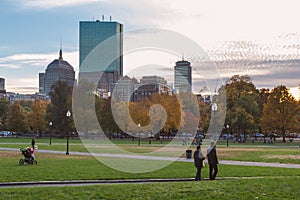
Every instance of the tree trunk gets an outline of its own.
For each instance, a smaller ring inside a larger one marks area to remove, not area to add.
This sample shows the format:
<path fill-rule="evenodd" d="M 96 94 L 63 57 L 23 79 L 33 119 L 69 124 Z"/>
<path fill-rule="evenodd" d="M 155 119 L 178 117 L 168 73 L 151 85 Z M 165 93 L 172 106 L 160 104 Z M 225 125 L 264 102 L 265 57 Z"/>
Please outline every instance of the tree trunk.
<path fill-rule="evenodd" d="M 285 130 L 286 129 L 282 128 L 283 142 L 284 144 L 286 142 L 285 137 L 286 139 L 285 131 Z"/>

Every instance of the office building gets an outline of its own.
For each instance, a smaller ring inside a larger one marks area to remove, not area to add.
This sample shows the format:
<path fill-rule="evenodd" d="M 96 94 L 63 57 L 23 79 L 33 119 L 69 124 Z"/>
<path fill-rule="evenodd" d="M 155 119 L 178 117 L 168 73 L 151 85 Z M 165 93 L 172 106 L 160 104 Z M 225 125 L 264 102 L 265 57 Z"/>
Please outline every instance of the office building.
<path fill-rule="evenodd" d="M 191 92 L 192 90 L 192 71 L 191 67 L 190 62 L 186 61 L 184 59 L 181 61 L 176 62 L 176 66 L 174 68 L 174 89 L 176 93 L 181 92 Z"/>
<path fill-rule="evenodd" d="M 113 96 L 113 100 L 117 102 L 132 102 L 133 100 L 134 88 L 135 84 L 138 84 L 138 81 L 134 78 L 132 78 L 132 79 L 127 76 L 120 78 L 118 82 L 114 84 Z"/>
<path fill-rule="evenodd" d="M 167 85 L 167 81 L 162 77 L 158 76 L 143 76 L 141 80 L 140 81 L 141 84 L 148 84 L 153 83 L 158 84 L 158 83 L 162 84 Z"/>
<path fill-rule="evenodd" d="M 119 75 L 123 75 L 123 38 L 121 33 L 123 32 L 123 25 L 117 22 L 107 21 L 101 21 L 98 20 L 94 21 L 80 21 L 79 40 L 79 53 L 80 73 L 95 73 L 104 72 L 113 73 L 116 71 Z M 95 56 L 88 57 L 91 52 Z M 101 43 L 101 47 L 97 46 Z"/>
<path fill-rule="evenodd" d="M 39 76 L 39 91 L 43 91 L 44 94 L 49 95 L 52 85 L 54 85 L 58 80 L 66 82 L 68 86 L 73 87 L 75 82 L 75 72 L 73 68 L 67 61 L 63 60 L 62 54 L 62 50 L 60 50 L 59 54 L 59 58 L 53 61 L 48 65 L 45 73 L 40 73 Z"/>
<path fill-rule="evenodd" d="M 6 97 L 10 103 L 11 104 L 16 103 L 14 102 L 27 101 L 31 101 L 33 102 L 38 99 L 42 101 L 50 102 L 50 98 L 44 94 L 37 94 L 39 93 L 33 94 L 21 94 L 17 93 L 7 92 Z"/>
<path fill-rule="evenodd" d="M 0 78 L 0 94 L 1 92 L 4 93 L 5 89 L 5 79 L 4 78 Z"/>
<path fill-rule="evenodd" d="M 137 102 L 142 101 L 147 98 L 148 98 L 153 94 L 166 94 L 171 95 L 172 93 L 172 89 L 171 87 L 167 85 L 167 81 L 163 78 L 158 76 L 144 76 L 140 81 L 140 83 L 139 84 L 135 84 L 134 95 L 134 101 Z"/>
<path fill-rule="evenodd" d="M 39 73 L 39 93 L 41 94 L 45 94 L 44 87 L 45 73 Z"/>

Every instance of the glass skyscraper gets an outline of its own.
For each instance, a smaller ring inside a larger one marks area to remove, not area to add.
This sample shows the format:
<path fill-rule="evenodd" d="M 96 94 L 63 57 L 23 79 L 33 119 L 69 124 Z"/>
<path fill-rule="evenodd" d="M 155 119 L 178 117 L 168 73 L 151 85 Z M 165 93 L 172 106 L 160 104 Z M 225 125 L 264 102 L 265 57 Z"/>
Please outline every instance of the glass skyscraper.
<path fill-rule="evenodd" d="M 183 61 L 180 61 L 176 62 L 176 66 L 174 68 L 175 74 L 174 81 L 175 79 L 174 88 L 176 93 L 181 92 L 191 92 L 192 90 L 192 70 L 190 64 L 190 62 L 182 60 Z"/>
<path fill-rule="evenodd" d="M 80 63 L 80 73 L 106 72 L 111 73 L 117 72 L 119 75 L 123 75 L 123 40 L 122 35 L 123 29 L 123 25 L 117 22 L 105 21 L 80 21 L 79 39 Z M 93 56 L 88 56 L 92 51 Z"/>

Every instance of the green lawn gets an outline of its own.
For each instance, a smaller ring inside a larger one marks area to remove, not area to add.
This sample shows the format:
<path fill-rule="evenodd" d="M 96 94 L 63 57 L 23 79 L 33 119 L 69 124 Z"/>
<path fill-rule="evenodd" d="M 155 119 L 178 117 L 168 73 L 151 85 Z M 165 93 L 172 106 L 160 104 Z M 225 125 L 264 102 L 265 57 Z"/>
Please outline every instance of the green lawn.
<path fill-rule="evenodd" d="M 148 173 L 127 173 L 115 170 L 108 167 L 92 157 L 84 156 L 44 154 L 41 153 L 37 155 L 38 165 L 30 165 L 18 166 L 18 160 L 23 157 L 17 152 L 4 152 L 0 151 L 0 182 L 19 181 L 35 181 L 70 180 L 79 180 L 90 179 L 94 180 L 101 179 L 125 179 L 148 178 L 193 178 L 195 173 L 195 168 L 192 163 L 178 162 L 173 163 L 167 167 L 157 171 Z M 300 176 L 300 169 L 269 168 L 267 167 L 235 166 L 225 165 L 220 165 L 220 170 L 219 177 L 237 177 L 280 176 Z M 208 178 L 208 167 L 206 166 L 202 172 L 204 178 Z M 131 164 L 134 165 L 134 160 Z"/>
<path fill-rule="evenodd" d="M 249 142 L 240 144 L 236 143 L 232 144 L 227 148 L 225 141 L 218 141 L 217 148 L 219 159 L 224 160 L 249 161 L 258 162 L 264 162 L 287 163 L 300 164 L 300 149 L 297 147 L 300 143 L 299 141 L 283 143 L 278 142 L 274 144 L 266 144 L 260 141 L 253 143 Z M 185 146 L 182 146 L 178 140 L 178 145 L 175 145 L 161 152 L 155 152 L 162 148 L 164 144 L 160 144 L 158 140 L 150 144 L 146 141 L 142 141 L 140 146 L 137 145 L 136 141 L 132 142 L 131 140 L 114 140 L 113 142 L 118 145 L 118 147 L 129 152 L 140 153 L 151 153 L 152 156 L 181 156 L 185 157 Z M 85 147 L 80 139 L 70 139 L 70 151 L 86 152 L 91 149 L 95 153 L 120 153 L 120 149 L 117 148 L 104 141 L 92 140 L 85 140 Z M 51 150 L 66 151 L 66 139 L 52 139 L 52 145 L 49 145 L 49 138 L 43 138 L 41 139 L 35 139 L 39 149 L 46 150 Z M 0 147 L 17 148 L 30 146 L 31 138 L 0 138 Z M 191 145 L 190 149 L 194 149 L 196 147 Z M 86 149 L 87 145 L 90 149 Z"/>
<path fill-rule="evenodd" d="M 218 177 L 224 180 L 193 182 L 133 184 L 104 185 L 90 186 L 64 187 L 45 187 L 23 188 L 0 188 L 0 199 L 118 199 L 299 199 L 300 193 L 299 187 L 300 179 L 300 169 L 290 169 L 269 167 L 234 166 L 226 165 L 220 165 Z M 61 155 L 42 153 L 36 153 L 38 165 L 29 165 L 19 166 L 18 162 L 22 155 L 17 151 L 0 151 L 0 182 L 39 181 L 80 180 L 136 179 L 159 178 L 193 178 L 196 170 L 192 163 L 180 162 L 175 162 L 164 168 L 153 172 L 145 173 L 127 173 L 109 168 L 91 156 Z M 264 147 L 247 144 L 240 145 L 236 144 L 226 148 L 221 142 L 217 149 L 220 159 L 278 162 L 284 162 L 299 163 L 299 159 L 290 159 L 268 158 L 268 156 L 284 156 L 288 155 L 296 157 L 300 154 L 300 150 L 292 147 Z M 36 139 L 40 149 L 49 149 L 65 151 L 65 139 L 53 140 L 53 146 L 48 144 L 49 141 L 44 139 Z M 30 139 L 11 139 L 3 140 L 0 138 L 0 147 L 6 147 L 17 148 L 30 145 Z M 149 150 L 155 146 L 159 147 L 160 144 L 151 145 L 145 143 L 139 148 L 134 144 L 123 142 L 119 143 L 130 150 L 143 151 L 145 148 Z M 71 140 L 70 151 L 86 151 L 80 140 Z M 202 178 L 208 178 L 208 165 L 202 170 Z M 133 160 L 132 165 L 135 164 Z"/>
<path fill-rule="evenodd" d="M 44 187 L 8 189 L 0 189 L 1 194 L 0 199 L 24 199 L 22 200 L 41 199 L 53 200 L 60 199 L 115 199 L 167 199 L 165 200 L 174 199 L 226 199 L 278 199 L 299 199 L 300 193 L 299 187 L 300 177 L 293 177 L 277 178 L 267 177 L 265 178 L 243 179 L 236 179 L 209 181 L 194 182 L 162 183 L 140 184 L 129 184 L 107 185 L 90 186 L 68 187 Z"/>

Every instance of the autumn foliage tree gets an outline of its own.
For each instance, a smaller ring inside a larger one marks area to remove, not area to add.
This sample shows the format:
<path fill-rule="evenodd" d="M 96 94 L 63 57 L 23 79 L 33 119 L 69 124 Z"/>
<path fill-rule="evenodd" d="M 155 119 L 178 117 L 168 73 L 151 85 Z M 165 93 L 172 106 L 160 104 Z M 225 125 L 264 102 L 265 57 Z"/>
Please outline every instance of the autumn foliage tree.
<path fill-rule="evenodd" d="M 259 119 L 260 115 L 259 104 L 259 93 L 252 82 L 249 76 L 242 76 L 236 75 L 227 81 L 225 87 L 227 100 L 227 108 L 226 119 L 225 124 L 229 125 L 231 130 L 237 134 L 249 132 L 258 129 Z"/>
<path fill-rule="evenodd" d="M 130 115 L 133 120 L 136 124 L 140 124 L 142 127 L 148 125 L 150 122 L 149 112 L 151 107 L 155 105 L 159 105 L 163 108 L 166 113 L 166 120 L 161 131 L 165 132 L 168 136 L 172 132 L 173 132 L 177 131 L 180 125 L 181 121 L 181 117 L 180 104 L 176 96 L 177 95 L 157 94 L 152 94 L 150 97 L 141 102 L 136 102 L 130 103 L 129 107 L 130 109 Z M 154 118 L 152 123 L 161 125 L 162 117 L 163 116 L 159 116 L 155 115 L 156 117 Z"/>
<path fill-rule="evenodd" d="M 1 98 L 0 101 L 0 131 L 3 130 L 7 130 L 8 123 L 7 123 L 9 111 L 9 104 L 8 100 L 4 99 L 6 98 Z"/>
<path fill-rule="evenodd" d="M 267 103 L 264 105 L 262 117 L 260 122 L 263 132 L 276 132 L 280 133 L 283 137 L 283 142 L 285 142 L 286 134 L 289 130 L 289 132 L 297 130 L 298 126 L 299 108 L 298 104 L 294 97 L 291 95 L 286 87 L 281 85 L 274 88 L 269 95 Z"/>
<path fill-rule="evenodd" d="M 16 102 L 10 106 L 9 113 L 8 123 L 8 127 L 10 131 L 19 132 L 24 132 L 29 129 L 28 128 L 28 127 L 25 114 L 24 113 L 23 109 L 19 102 Z"/>
<path fill-rule="evenodd" d="M 46 121 L 46 108 L 48 104 L 47 102 L 37 99 L 31 104 L 31 108 L 30 111 L 27 115 L 27 120 L 30 127 L 32 131 L 45 131 L 46 129 L 47 122 Z"/>

